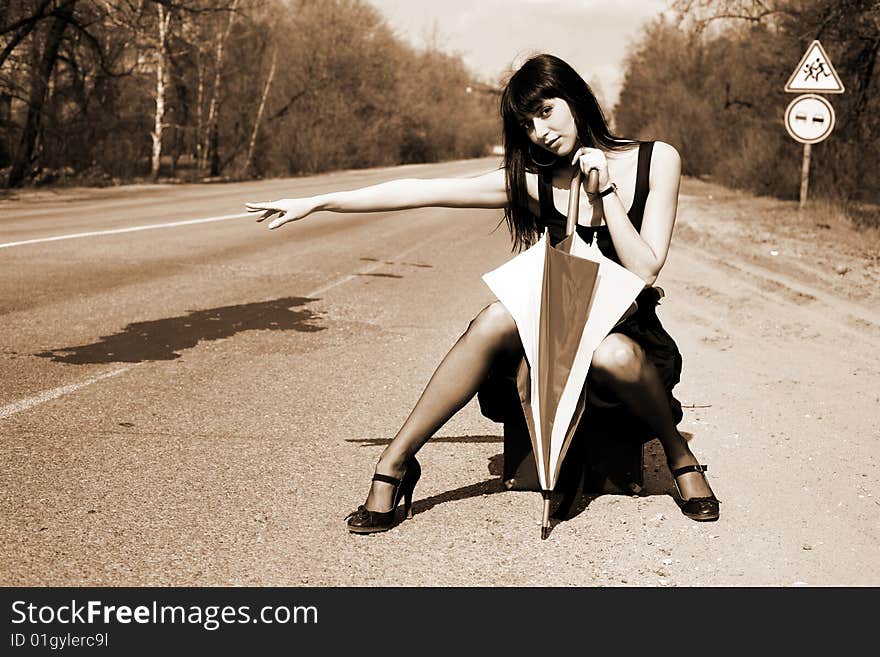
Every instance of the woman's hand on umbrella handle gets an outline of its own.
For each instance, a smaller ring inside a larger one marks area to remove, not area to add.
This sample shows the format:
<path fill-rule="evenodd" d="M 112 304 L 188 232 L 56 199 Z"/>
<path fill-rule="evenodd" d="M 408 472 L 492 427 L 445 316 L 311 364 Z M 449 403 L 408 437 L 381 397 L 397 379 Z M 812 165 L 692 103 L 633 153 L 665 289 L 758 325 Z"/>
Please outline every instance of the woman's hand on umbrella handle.
<path fill-rule="evenodd" d="M 608 171 L 607 160 L 603 151 L 599 149 L 593 148 L 581 147 L 574 152 L 571 162 L 573 164 L 578 163 L 584 175 L 584 180 L 588 182 L 590 169 L 595 169 L 598 173 L 598 185 L 599 189 L 603 189 L 608 186 L 610 179 Z"/>
<path fill-rule="evenodd" d="M 286 223 L 304 218 L 315 211 L 314 204 L 310 198 L 293 198 L 270 201 L 245 203 L 249 213 L 262 213 L 255 221 L 259 222 L 277 215 L 269 224 L 270 229 L 278 228 Z"/>

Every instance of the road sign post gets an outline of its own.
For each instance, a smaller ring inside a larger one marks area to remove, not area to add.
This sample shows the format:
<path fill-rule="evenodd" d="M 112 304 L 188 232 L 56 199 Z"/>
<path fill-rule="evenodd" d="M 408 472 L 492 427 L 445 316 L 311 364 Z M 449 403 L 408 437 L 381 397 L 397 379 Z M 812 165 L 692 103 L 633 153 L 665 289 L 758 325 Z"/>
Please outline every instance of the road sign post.
<path fill-rule="evenodd" d="M 820 41 L 814 40 L 807 49 L 785 87 L 785 92 L 805 94 L 794 99 L 785 110 L 785 127 L 793 139 L 804 144 L 802 163 L 799 208 L 804 209 L 808 194 L 811 153 L 811 145 L 822 141 L 829 136 L 835 125 L 835 112 L 829 101 L 815 93 L 844 93 L 844 87 Z"/>
<path fill-rule="evenodd" d="M 805 143 L 803 147 L 803 154 L 799 205 L 799 209 L 802 210 L 805 206 L 808 193 L 810 160 L 811 158 L 811 144 Z"/>

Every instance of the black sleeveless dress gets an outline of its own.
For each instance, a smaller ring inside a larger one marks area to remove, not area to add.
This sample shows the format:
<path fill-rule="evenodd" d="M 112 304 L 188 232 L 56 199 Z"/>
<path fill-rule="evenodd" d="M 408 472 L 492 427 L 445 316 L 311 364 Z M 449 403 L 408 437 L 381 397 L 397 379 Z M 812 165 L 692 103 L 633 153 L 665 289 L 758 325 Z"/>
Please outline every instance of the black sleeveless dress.
<path fill-rule="evenodd" d="M 656 288 L 647 287 L 637 297 L 638 310 L 610 331 L 629 337 L 643 349 L 647 358 L 656 368 L 669 400 L 671 411 L 677 424 L 682 418 L 681 405 L 671 392 L 680 379 L 683 360 L 675 342 L 662 326 L 655 310 L 662 296 Z M 479 391 L 478 397 L 483 415 L 497 422 L 505 422 L 511 413 L 521 413 L 516 387 L 515 372 L 523 355 L 513 363 L 509 362 L 497 363 Z M 606 425 L 622 438 L 644 442 L 654 437 L 653 432 L 629 413 L 618 400 L 603 397 L 600 389 L 590 386 L 588 378 L 588 401 L 584 417 L 589 421 Z M 566 218 L 554 207 L 550 176 L 542 173 L 539 177 L 539 198 L 541 214 L 538 218 L 539 229 L 548 229 L 551 245 L 565 238 Z M 649 174 L 654 142 L 642 142 L 639 146 L 636 185 L 632 206 L 627 214 L 636 230 L 640 230 L 649 189 Z M 595 227 L 577 225 L 577 233 L 588 243 L 597 242 L 598 247 L 605 256 L 620 264 L 607 225 Z"/>

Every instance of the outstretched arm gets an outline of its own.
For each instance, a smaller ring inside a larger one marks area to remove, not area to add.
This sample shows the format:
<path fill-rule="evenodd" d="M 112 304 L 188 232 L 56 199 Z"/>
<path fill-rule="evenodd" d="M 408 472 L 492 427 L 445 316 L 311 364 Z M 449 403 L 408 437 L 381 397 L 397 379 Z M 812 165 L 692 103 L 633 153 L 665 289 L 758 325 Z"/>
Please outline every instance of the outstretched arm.
<path fill-rule="evenodd" d="M 269 228 L 273 229 L 291 221 L 301 219 L 316 211 L 350 212 L 354 213 L 402 210 L 423 207 L 488 208 L 503 208 L 507 203 L 504 170 L 498 169 L 479 176 L 467 178 L 399 179 L 348 191 L 333 192 L 310 197 L 282 199 L 274 201 L 246 203 L 248 211 L 262 213 L 257 222 L 278 215 L 269 223 Z"/>

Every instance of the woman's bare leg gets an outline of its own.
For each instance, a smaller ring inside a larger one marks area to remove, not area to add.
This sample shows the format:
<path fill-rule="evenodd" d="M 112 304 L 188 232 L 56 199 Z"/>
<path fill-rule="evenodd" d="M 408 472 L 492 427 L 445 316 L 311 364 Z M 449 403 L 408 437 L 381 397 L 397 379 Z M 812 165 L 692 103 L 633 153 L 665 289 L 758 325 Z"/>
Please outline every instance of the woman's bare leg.
<path fill-rule="evenodd" d="M 376 467 L 376 472 L 397 477 L 403 473 L 407 462 L 424 444 L 428 439 L 476 394 L 497 359 L 514 356 L 522 349 L 515 324 L 509 313 L 499 302 L 495 302 L 480 312 L 438 366 L 409 416 L 392 441 L 385 449 Z M 365 506 L 370 511 L 388 511 L 391 507 L 393 488 L 390 484 L 373 481 Z"/>
<path fill-rule="evenodd" d="M 678 429 L 671 411 L 668 398 L 655 367 L 645 356 L 644 352 L 631 338 L 618 334 L 610 334 L 600 345 L 594 354 L 591 366 L 591 381 L 608 390 L 624 403 L 628 411 L 645 423 L 655 432 L 663 447 L 670 469 L 699 463 Z M 713 494 L 705 478 L 697 471 L 678 476 L 677 481 L 683 498 L 707 497 Z"/>

